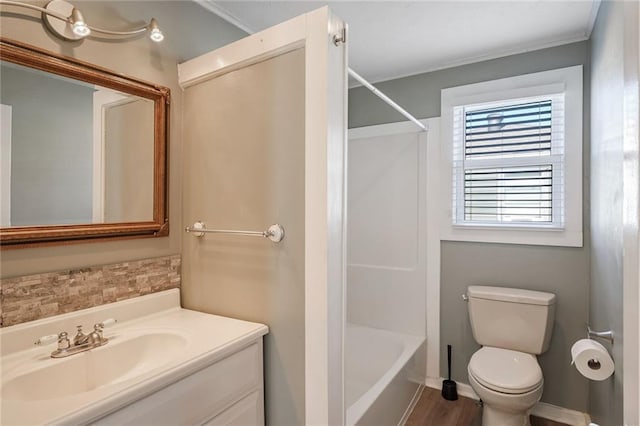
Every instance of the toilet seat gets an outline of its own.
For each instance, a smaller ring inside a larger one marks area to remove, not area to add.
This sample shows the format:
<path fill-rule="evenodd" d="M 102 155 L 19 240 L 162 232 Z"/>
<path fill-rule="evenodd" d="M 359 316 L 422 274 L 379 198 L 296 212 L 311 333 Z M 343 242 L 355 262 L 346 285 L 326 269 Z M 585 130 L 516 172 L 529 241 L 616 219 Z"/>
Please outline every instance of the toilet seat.
<path fill-rule="evenodd" d="M 543 381 L 542 371 L 534 355 L 516 351 L 491 347 L 484 347 L 473 354 L 468 366 L 469 373 L 482 385 L 492 390 L 507 394 L 521 394 L 529 392 L 541 386 Z"/>

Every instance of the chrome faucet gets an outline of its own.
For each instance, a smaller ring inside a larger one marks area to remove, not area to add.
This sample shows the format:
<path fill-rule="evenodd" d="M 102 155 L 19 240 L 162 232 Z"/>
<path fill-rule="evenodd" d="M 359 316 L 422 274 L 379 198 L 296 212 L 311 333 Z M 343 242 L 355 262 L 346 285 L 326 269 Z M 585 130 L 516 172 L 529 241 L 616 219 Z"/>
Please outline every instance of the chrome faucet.
<path fill-rule="evenodd" d="M 72 342 L 68 339 L 68 334 L 64 331 L 56 335 L 43 336 L 34 343 L 37 345 L 48 344 L 57 341 L 57 349 L 51 353 L 51 358 L 60 358 L 65 357 L 92 349 L 107 344 L 109 340 L 103 337 L 103 329 L 115 324 L 117 321 L 114 319 L 109 319 L 99 323 L 95 324 L 93 332 L 86 334 L 83 333 L 81 325 L 77 326 L 77 332 Z"/>
<path fill-rule="evenodd" d="M 87 343 L 89 339 L 89 335 L 85 335 L 82 331 L 82 325 L 79 325 L 75 327 L 77 327 L 77 331 L 76 335 L 73 340 L 74 347 L 75 346 L 83 345 Z"/>
<path fill-rule="evenodd" d="M 87 344 L 92 344 L 100 346 L 108 341 L 108 339 L 105 339 L 102 334 L 103 333 L 104 323 L 99 323 L 94 325 L 94 331 L 88 334 L 84 334 L 82 331 L 82 325 L 77 326 L 77 333 L 73 340 L 74 346 L 79 346 Z"/>

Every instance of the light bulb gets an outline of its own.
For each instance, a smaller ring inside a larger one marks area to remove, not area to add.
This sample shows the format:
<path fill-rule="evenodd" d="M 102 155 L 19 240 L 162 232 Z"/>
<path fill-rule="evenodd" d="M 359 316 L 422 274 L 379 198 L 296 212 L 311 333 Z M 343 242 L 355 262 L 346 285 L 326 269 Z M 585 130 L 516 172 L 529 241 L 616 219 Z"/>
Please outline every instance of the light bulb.
<path fill-rule="evenodd" d="M 164 39 L 164 35 L 163 34 L 159 28 L 155 19 L 156 18 L 152 18 L 150 22 L 148 27 L 150 30 L 150 34 L 149 36 L 152 41 L 156 42 L 160 42 Z"/>
<path fill-rule="evenodd" d="M 84 21 L 83 17 L 81 13 L 78 9 L 74 7 L 72 11 L 71 17 L 70 19 L 72 23 L 72 29 L 73 33 L 81 37 L 85 37 L 92 33 L 90 29 Z"/>
<path fill-rule="evenodd" d="M 156 29 L 151 30 L 150 37 L 151 40 L 155 42 L 161 42 L 164 38 L 164 36 L 160 30 L 156 28 Z"/>
<path fill-rule="evenodd" d="M 88 36 L 91 32 L 91 31 L 87 25 L 83 22 L 77 22 L 73 24 L 73 33 L 79 36 L 84 37 Z"/>

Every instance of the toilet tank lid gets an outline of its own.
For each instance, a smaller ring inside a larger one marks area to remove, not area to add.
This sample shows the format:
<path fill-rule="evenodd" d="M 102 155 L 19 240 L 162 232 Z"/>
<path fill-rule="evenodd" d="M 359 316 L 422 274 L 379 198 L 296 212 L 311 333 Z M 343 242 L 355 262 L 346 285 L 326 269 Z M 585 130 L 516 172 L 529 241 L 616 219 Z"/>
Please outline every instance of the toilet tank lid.
<path fill-rule="evenodd" d="M 556 300 L 556 296 L 552 293 L 529 290 L 512 288 L 489 286 L 469 286 L 467 292 L 468 297 L 472 298 L 502 301 L 517 303 L 540 305 L 550 305 L 554 304 Z"/>

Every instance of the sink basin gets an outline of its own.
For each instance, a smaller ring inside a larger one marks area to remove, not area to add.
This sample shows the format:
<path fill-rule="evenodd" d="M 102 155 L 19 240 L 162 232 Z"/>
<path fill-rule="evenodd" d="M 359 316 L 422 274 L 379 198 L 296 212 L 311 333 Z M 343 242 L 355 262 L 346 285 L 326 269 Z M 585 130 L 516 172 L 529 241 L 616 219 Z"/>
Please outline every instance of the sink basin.
<path fill-rule="evenodd" d="M 122 382 L 144 374 L 169 362 L 176 357 L 187 344 L 187 340 L 180 335 L 164 332 L 141 332 L 124 335 L 111 336 L 109 342 L 104 346 L 59 359 L 43 359 L 35 369 L 27 369 L 6 382 L 2 387 L 2 399 L 18 401 L 38 401 L 61 398 L 94 390 L 106 386 Z"/>

